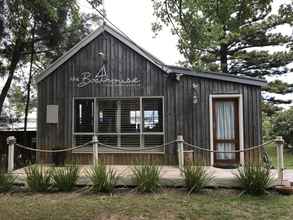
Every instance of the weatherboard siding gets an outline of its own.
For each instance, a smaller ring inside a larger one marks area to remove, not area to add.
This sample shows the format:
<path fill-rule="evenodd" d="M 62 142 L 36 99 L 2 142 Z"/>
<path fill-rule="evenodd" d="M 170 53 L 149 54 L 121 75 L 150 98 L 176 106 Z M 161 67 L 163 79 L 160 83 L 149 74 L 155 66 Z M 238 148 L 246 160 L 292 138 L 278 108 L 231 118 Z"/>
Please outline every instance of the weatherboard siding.
<path fill-rule="evenodd" d="M 72 111 L 73 97 L 119 97 L 142 96 L 164 96 L 165 143 L 176 139 L 177 135 L 182 134 L 185 140 L 190 143 L 208 148 L 210 141 L 209 114 L 209 94 L 243 94 L 244 142 L 245 147 L 261 143 L 261 112 L 260 114 L 261 89 L 259 86 L 255 86 L 219 80 L 188 76 L 182 76 L 180 81 L 168 78 L 168 74 L 145 58 L 106 32 L 105 34 L 99 36 L 56 69 L 54 72 L 38 83 L 38 122 L 37 145 L 42 148 L 63 147 L 72 147 Z M 70 78 L 76 76 L 83 72 L 89 72 L 96 73 L 101 66 L 102 62 L 98 54 L 99 51 L 103 51 L 107 58 L 106 70 L 110 78 L 124 79 L 136 77 L 141 80 L 141 87 L 117 87 L 101 86 L 93 84 L 82 88 L 78 88 L 75 83 L 71 82 Z M 59 105 L 59 124 L 46 124 L 46 105 Z M 160 158 L 170 164 L 175 163 L 177 154 L 175 145 L 165 150 L 165 155 L 149 156 L 149 158 L 153 157 Z M 199 102 L 193 105 L 193 93 L 192 84 L 195 82 L 199 84 Z M 74 157 L 79 159 L 85 162 L 91 160 L 91 154 L 74 154 Z M 122 161 L 113 157 L 123 157 L 108 154 L 103 156 L 105 161 Z M 209 161 L 209 155 L 200 152 L 195 155 L 195 158 L 205 158 Z M 252 157 L 254 154 L 247 153 L 245 158 Z M 130 161 L 134 156 L 128 156 L 127 157 Z"/>

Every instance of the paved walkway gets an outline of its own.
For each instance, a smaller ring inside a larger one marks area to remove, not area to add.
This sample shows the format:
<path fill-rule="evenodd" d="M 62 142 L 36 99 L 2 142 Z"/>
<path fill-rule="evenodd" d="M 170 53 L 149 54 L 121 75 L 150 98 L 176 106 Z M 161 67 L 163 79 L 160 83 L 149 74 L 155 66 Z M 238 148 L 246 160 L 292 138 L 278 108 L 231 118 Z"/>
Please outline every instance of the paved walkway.
<path fill-rule="evenodd" d="M 223 169 L 212 167 L 207 167 L 209 173 L 214 176 L 213 180 L 209 186 L 214 187 L 225 187 L 230 188 L 235 187 L 239 187 L 234 174 L 238 171 L 235 169 Z M 184 185 L 184 179 L 178 167 L 170 166 L 161 166 L 161 175 L 160 180 L 162 186 L 179 187 Z M 119 177 L 116 185 L 123 186 L 133 186 L 134 184 L 132 172 L 133 166 L 127 166 L 113 165 L 106 167 L 114 169 Z M 80 166 L 80 176 L 77 182 L 78 185 L 90 185 L 91 183 L 87 175 L 87 171 L 91 166 Z M 13 172 L 17 177 L 16 181 L 21 184 L 25 184 L 25 180 L 26 176 L 25 173 L 24 168 L 13 171 Z M 284 170 L 284 180 L 288 181 L 293 182 L 293 170 Z M 275 180 L 273 185 L 277 185 L 277 181 L 276 170 L 272 170 L 272 174 Z"/>
<path fill-rule="evenodd" d="M 293 183 L 293 169 L 285 169 L 284 172 L 284 180 L 289 182 Z"/>

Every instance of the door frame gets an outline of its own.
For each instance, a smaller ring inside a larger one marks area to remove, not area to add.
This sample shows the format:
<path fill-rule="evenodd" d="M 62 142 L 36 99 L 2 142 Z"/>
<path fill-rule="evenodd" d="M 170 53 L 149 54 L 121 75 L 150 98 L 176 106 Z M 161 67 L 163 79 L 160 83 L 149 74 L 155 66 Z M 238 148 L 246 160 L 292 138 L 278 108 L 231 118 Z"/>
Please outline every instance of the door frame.
<path fill-rule="evenodd" d="M 244 149 L 244 136 L 243 117 L 243 98 L 242 94 L 210 94 L 209 97 L 209 110 L 210 130 L 210 150 L 214 149 L 214 138 L 213 123 L 213 99 L 220 98 L 224 98 L 222 99 L 229 98 L 234 98 L 238 99 L 238 110 L 239 126 L 238 124 L 239 130 L 239 149 L 242 150 Z M 210 151 L 210 165 L 214 167 L 214 153 Z M 240 152 L 240 166 L 244 165 L 244 152 Z"/>

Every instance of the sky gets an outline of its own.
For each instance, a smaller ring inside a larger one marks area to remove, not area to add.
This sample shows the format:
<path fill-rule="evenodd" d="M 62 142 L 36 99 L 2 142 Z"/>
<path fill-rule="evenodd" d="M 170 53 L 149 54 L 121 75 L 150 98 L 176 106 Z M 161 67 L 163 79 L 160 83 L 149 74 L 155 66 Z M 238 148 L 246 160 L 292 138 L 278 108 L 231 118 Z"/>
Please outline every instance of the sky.
<path fill-rule="evenodd" d="M 165 26 L 158 36 L 154 38 L 154 34 L 151 29 L 151 25 L 156 19 L 153 15 L 152 0 L 104 0 L 107 17 L 109 20 L 117 26 L 132 39 L 136 43 L 161 60 L 166 64 L 175 65 L 177 64 L 179 60 L 184 60 L 177 49 L 177 41 L 178 39 L 176 35 L 172 35 L 170 29 Z M 82 12 L 95 12 L 85 0 L 78 0 Z M 293 83 L 293 73 L 277 77 L 289 83 Z M 293 34 L 293 31 L 287 27 L 283 27 L 281 31 L 287 34 Z M 278 98 L 293 99 L 293 94 L 288 94 L 284 96 L 280 95 L 275 96 Z M 287 0 L 276 0 L 272 10 L 276 10 L 278 5 Z M 5 79 L 0 81 L 0 89 L 4 85 Z M 293 68 L 292 64 L 290 68 Z"/>
<path fill-rule="evenodd" d="M 107 18 L 129 36 L 133 41 L 156 57 L 163 61 L 165 64 L 175 65 L 178 61 L 183 59 L 178 51 L 176 46 L 178 38 L 174 35 L 172 35 L 169 28 L 164 28 L 155 39 L 154 34 L 151 29 L 151 23 L 155 21 L 155 17 L 153 15 L 152 0 L 104 0 Z M 86 12 L 93 12 L 90 5 L 84 0 L 79 0 L 81 11 Z"/>
<path fill-rule="evenodd" d="M 151 24 L 157 19 L 153 15 L 152 0 L 104 0 L 107 18 L 126 34 L 135 42 L 153 55 L 161 60 L 166 64 L 177 65 L 179 60 L 184 60 L 182 56 L 177 49 L 177 43 L 178 37 L 171 34 L 170 28 L 166 27 L 154 38 L 154 34 L 151 29 Z M 293 83 L 293 72 L 285 75 L 269 78 L 266 80 L 279 79 L 289 83 Z M 94 12 L 86 0 L 79 0 L 82 12 Z M 275 0 L 273 7 L 273 13 L 276 12 L 280 4 L 286 2 L 286 0 Z M 293 35 L 293 30 L 286 26 L 279 29 L 283 33 L 289 35 Z M 287 94 L 285 95 L 274 95 L 276 98 L 293 99 L 293 94 Z M 288 67 L 293 68 L 293 64 Z"/>
<path fill-rule="evenodd" d="M 107 18 L 129 36 L 132 40 L 165 63 L 172 65 L 176 65 L 179 60 L 183 60 L 183 57 L 177 49 L 177 43 L 178 37 L 171 34 L 170 28 L 164 27 L 157 37 L 154 38 L 154 34 L 151 29 L 151 24 L 157 19 L 153 15 L 152 0 L 119 0 L 121 1 L 113 0 L 104 0 Z M 80 7 L 82 12 L 94 12 L 86 0 L 79 0 Z M 287 27 L 281 27 L 281 32 L 288 35 L 293 34 L 293 30 Z M 277 10 L 279 4 L 287 1 L 285 0 L 276 0 L 273 6 L 273 13 Z M 286 81 L 293 83 L 293 77 L 282 76 L 282 79 L 286 79 Z"/>

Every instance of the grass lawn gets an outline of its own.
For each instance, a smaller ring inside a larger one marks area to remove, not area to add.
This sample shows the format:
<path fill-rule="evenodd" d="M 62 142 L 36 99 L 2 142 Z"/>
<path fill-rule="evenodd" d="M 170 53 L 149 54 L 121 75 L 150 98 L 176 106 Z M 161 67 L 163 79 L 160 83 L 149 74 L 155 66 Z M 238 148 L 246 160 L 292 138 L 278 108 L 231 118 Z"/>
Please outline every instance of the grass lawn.
<path fill-rule="evenodd" d="M 56 219 L 60 220 L 67 219 L 157 219 L 223 219 L 293 219 L 293 196 L 284 196 L 274 193 L 270 195 L 262 197 L 243 196 L 239 198 L 239 191 L 218 189 L 218 190 L 209 189 L 200 194 L 195 194 L 190 196 L 178 189 L 179 190 L 166 190 L 158 194 L 145 194 L 145 195 L 121 191 L 116 193 L 112 196 L 106 195 L 98 195 L 86 193 L 59 193 L 37 194 L 25 192 L 19 192 L 7 194 L 0 194 L 0 220 L 39 219 Z"/>
<path fill-rule="evenodd" d="M 293 153 L 291 150 L 291 152 L 286 148 L 284 148 L 284 165 L 286 169 L 293 169 Z M 277 158 L 276 147 L 275 145 L 271 145 L 266 148 L 269 155 L 272 161 L 273 166 L 276 168 L 277 166 Z"/>

